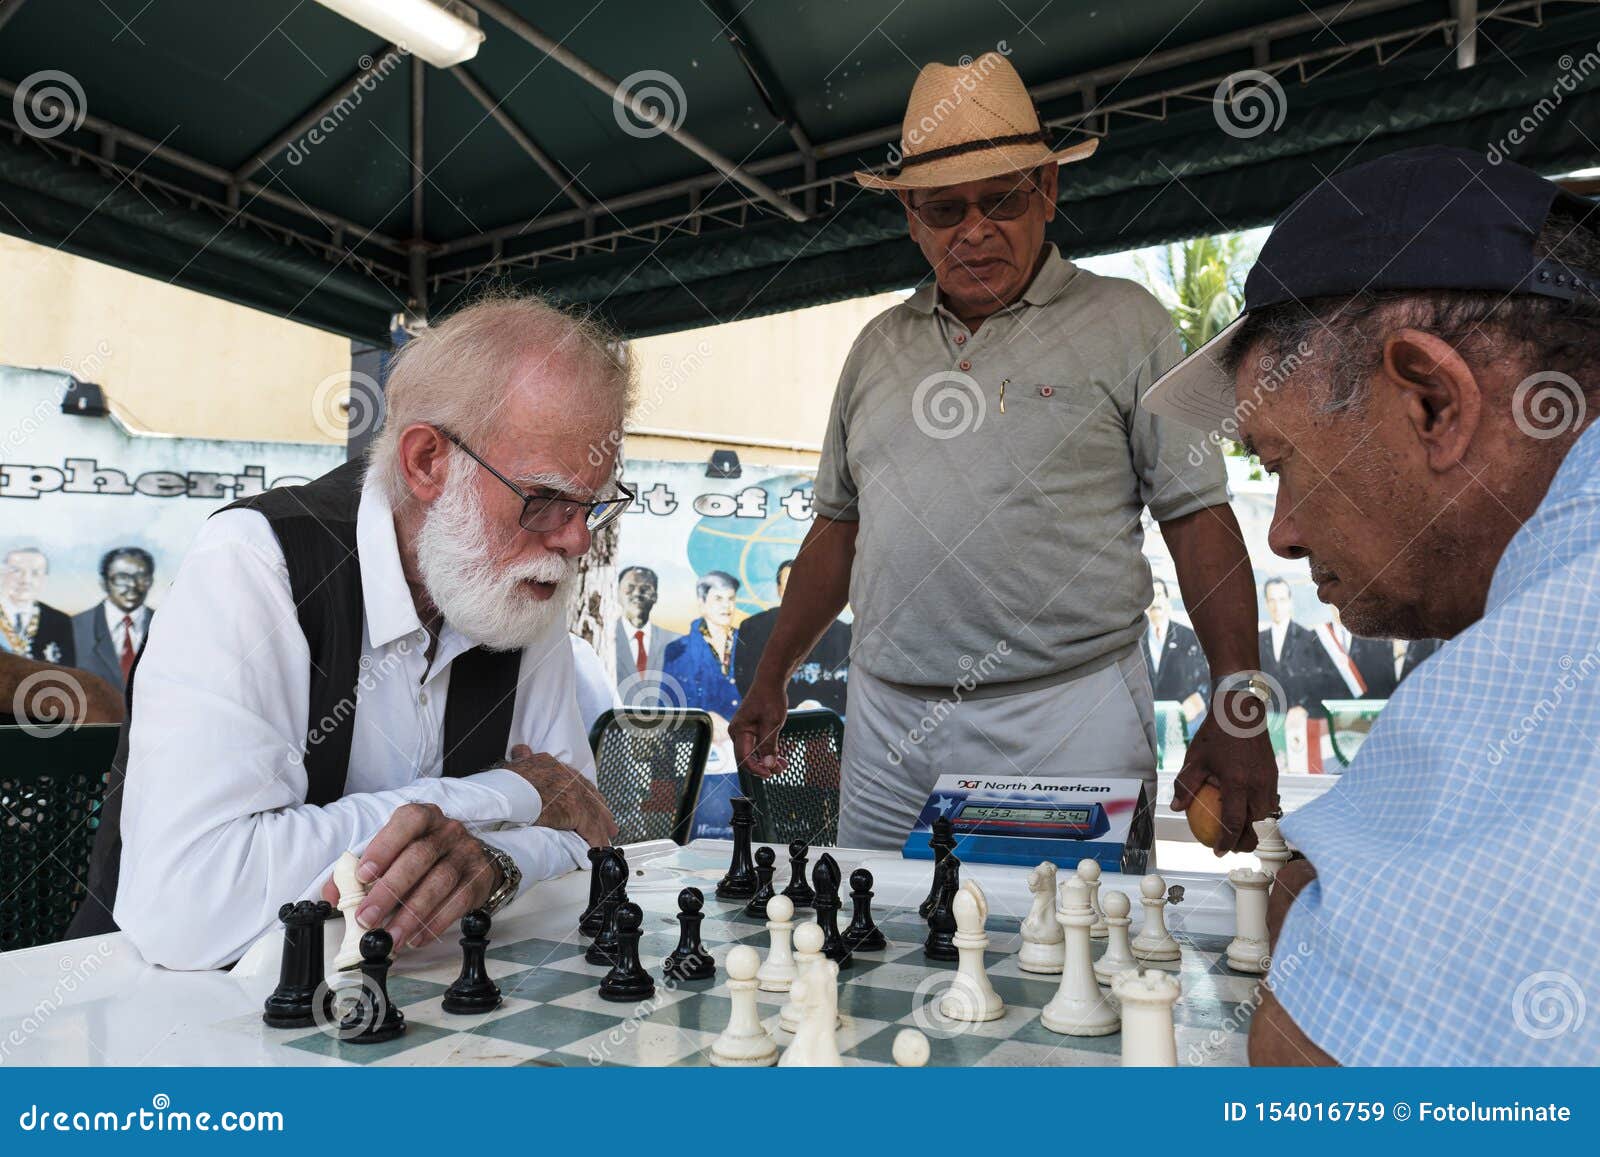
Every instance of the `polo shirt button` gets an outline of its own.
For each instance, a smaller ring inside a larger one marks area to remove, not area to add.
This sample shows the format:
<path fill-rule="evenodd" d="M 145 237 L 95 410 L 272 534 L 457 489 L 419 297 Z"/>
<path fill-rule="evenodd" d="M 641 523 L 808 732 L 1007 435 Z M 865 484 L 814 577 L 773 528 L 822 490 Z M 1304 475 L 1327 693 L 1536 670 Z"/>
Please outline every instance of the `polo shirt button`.
<path fill-rule="evenodd" d="M 959 369 L 963 371 L 968 371 L 972 368 L 969 360 L 962 360 L 959 364 Z"/>
<path fill-rule="evenodd" d="M 1049 397 L 1053 396 L 1054 388 L 1048 385 L 1039 386 L 1039 393 L 1041 397 L 1049 398 Z"/>
<path fill-rule="evenodd" d="M 956 345 L 964 345 L 967 339 L 965 334 L 958 334 L 954 338 Z"/>

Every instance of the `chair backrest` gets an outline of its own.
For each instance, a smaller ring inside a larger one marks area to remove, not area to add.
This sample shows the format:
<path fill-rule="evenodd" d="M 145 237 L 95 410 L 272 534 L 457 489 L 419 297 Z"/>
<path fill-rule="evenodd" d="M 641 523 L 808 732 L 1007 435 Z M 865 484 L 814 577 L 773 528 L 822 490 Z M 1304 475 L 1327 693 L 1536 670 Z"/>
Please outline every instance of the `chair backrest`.
<path fill-rule="evenodd" d="M 712 740 L 713 726 L 710 714 L 699 710 L 667 708 L 613 708 L 602 713 L 590 731 L 590 745 L 596 761 L 597 783 L 620 829 L 614 841 L 621 844 L 668 838 L 685 844 Z"/>
<path fill-rule="evenodd" d="M 117 750 L 120 725 L 83 725 L 53 733 L 36 726 L 0 726 L 0 952 L 60 941 L 85 891 L 90 852 L 109 770 Z"/>
<path fill-rule="evenodd" d="M 754 838 L 757 842 L 784 845 L 798 838 L 810 845 L 835 846 L 837 839 L 840 799 L 840 772 L 844 727 L 841 717 L 829 710 L 790 711 L 778 737 L 778 749 L 786 767 L 766 780 L 754 776 L 742 767 L 739 771 L 741 790 L 753 803 L 756 821 Z"/>

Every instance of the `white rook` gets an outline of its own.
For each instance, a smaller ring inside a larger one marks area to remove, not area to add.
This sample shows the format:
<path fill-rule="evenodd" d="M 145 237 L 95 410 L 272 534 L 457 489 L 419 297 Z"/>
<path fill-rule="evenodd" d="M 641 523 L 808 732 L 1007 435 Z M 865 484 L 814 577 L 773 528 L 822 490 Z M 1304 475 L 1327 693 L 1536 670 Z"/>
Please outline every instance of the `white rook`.
<path fill-rule="evenodd" d="M 1228 945 L 1226 955 L 1229 966 L 1238 971 L 1259 974 L 1267 972 L 1270 949 L 1267 922 L 1268 893 L 1273 878 L 1264 872 L 1242 867 L 1229 872 L 1228 879 L 1235 892 L 1236 906 L 1235 924 L 1236 936 Z"/>
<path fill-rule="evenodd" d="M 1122 1064 L 1126 1067 L 1175 1067 L 1177 1063 L 1173 1006 L 1181 992 L 1179 981 L 1172 974 L 1159 970 L 1138 971 L 1129 969 L 1113 979 L 1112 990 L 1122 1008 Z"/>

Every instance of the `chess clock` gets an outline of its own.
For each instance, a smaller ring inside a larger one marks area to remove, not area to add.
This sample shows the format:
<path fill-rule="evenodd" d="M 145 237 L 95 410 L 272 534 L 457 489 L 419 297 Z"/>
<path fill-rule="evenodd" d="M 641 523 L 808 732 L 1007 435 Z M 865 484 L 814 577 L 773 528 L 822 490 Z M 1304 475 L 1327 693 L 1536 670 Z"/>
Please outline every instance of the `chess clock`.
<path fill-rule="evenodd" d="M 940 776 L 902 848 L 907 858 L 932 858 L 932 824 L 939 819 L 948 819 L 957 854 L 963 861 L 1033 866 L 1046 859 L 1071 870 L 1084 858 L 1094 858 L 1106 872 L 1144 873 L 1153 841 L 1153 824 L 1147 795 L 1140 779 L 992 778 L 973 774 Z"/>
<path fill-rule="evenodd" d="M 959 805 L 952 816 L 952 828 L 955 835 L 1007 835 L 1066 839 L 1079 841 L 1096 839 L 1110 831 L 1110 823 L 1103 804 L 1097 802 L 1084 805 L 1065 806 L 1047 802 L 990 803 L 968 800 Z"/>

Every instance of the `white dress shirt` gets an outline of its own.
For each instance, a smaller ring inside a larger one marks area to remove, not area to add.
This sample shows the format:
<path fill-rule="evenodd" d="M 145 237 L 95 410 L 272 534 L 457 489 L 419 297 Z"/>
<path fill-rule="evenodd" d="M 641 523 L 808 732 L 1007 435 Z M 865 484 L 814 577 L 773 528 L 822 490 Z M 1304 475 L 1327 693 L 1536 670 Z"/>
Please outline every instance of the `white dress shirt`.
<path fill-rule="evenodd" d="M 106 599 L 101 604 L 108 627 L 113 649 L 120 656 L 124 646 L 124 617 L 130 619 L 132 623 L 131 629 L 127 629 L 126 633 L 131 635 L 131 650 L 136 653 L 142 644 L 150 609 L 143 605 L 130 612 L 125 612 Z"/>
<path fill-rule="evenodd" d="M 1169 625 L 1165 625 L 1159 629 L 1152 623 L 1147 629 L 1147 638 L 1152 664 L 1152 673 L 1158 673 L 1164 656 L 1164 647 Z"/>
<path fill-rule="evenodd" d="M 1269 624 L 1274 660 L 1281 660 L 1283 648 L 1288 628 L 1288 622 L 1280 624 L 1274 622 Z"/>
<path fill-rule="evenodd" d="M 282 551 L 265 518 L 255 511 L 230 511 L 208 519 L 184 559 L 140 663 L 122 817 L 123 853 L 114 918 L 149 962 L 194 970 L 226 965 L 276 923 L 278 907 L 286 901 L 317 897 L 341 852 L 362 849 L 404 802 L 427 802 L 480 831 L 515 859 L 527 883 L 586 866 L 586 844 L 577 834 L 532 826 L 542 810 L 539 793 L 515 772 L 499 769 L 442 779 L 443 720 L 452 660 L 473 644 L 445 623 L 431 667 L 427 660 L 428 639 L 405 582 L 388 501 L 371 479 L 360 499 L 357 528 L 366 621 L 345 796 L 326 806 L 309 805 L 303 759 L 309 712 L 309 649 L 298 623 Z M 549 754 L 593 778 L 595 770 L 576 702 L 573 660 L 565 623 L 558 622 L 522 656 L 509 741 Z"/>

